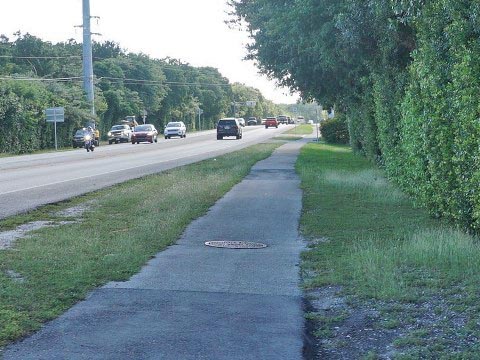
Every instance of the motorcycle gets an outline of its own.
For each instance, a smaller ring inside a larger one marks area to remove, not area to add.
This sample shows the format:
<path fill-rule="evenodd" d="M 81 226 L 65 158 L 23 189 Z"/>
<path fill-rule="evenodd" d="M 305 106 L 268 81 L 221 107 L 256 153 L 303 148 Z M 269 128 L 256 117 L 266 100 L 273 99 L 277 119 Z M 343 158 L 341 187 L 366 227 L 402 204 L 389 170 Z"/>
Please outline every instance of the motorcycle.
<path fill-rule="evenodd" d="M 85 137 L 85 141 L 84 146 L 87 151 L 87 152 L 92 151 L 93 152 L 95 148 L 94 141 L 94 139 L 92 135 L 86 135 Z"/>

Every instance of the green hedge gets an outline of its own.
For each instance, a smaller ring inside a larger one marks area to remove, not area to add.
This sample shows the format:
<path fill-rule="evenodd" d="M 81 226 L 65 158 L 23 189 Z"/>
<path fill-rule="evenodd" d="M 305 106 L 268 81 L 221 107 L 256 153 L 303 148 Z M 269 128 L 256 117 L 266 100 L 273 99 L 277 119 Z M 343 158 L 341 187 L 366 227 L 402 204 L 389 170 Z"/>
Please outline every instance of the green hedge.
<path fill-rule="evenodd" d="M 434 215 L 446 217 L 463 226 L 476 231 L 480 229 L 480 100 L 480 45 L 478 41 L 480 34 L 480 21 L 471 14 L 479 13 L 480 7 L 476 2 L 460 1 L 456 2 L 440 0 L 425 6 L 422 14 L 417 23 L 417 40 L 418 48 L 414 55 L 414 60 L 410 69 L 410 82 L 401 106 L 403 110 L 401 131 L 403 164 L 399 180 L 403 186 L 418 198 L 420 202 L 428 207 Z"/>
<path fill-rule="evenodd" d="M 329 143 L 343 144 L 347 144 L 349 141 L 349 137 L 347 124 L 344 116 L 338 116 L 338 114 L 335 118 L 327 120 L 321 123 L 320 128 L 321 133 L 324 140 Z"/>
<path fill-rule="evenodd" d="M 480 3 L 463 0 L 436 0 L 428 2 L 411 2 L 409 6 L 398 3 L 396 12 L 386 4 L 377 4 L 373 13 L 359 3 L 350 9 L 362 9 L 365 22 L 370 28 L 371 37 L 367 39 L 376 45 L 375 51 L 364 54 L 363 63 L 356 87 L 352 85 L 350 97 L 341 99 L 346 116 L 352 148 L 385 168 L 389 177 L 415 198 L 418 204 L 426 207 L 434 217 L 445 217 L 460 226 L 476 233 L 480 232 L 480 19 L 476 14 L 480 14 Z M 326 129 L 322 131 L 327 141 L 337 142 L 334 135 Z M 408 56 L 404 56 L 407 46 L 411 47 Z M 354 15 L 343 13 L 343 19 Z"/>
<path fill-rule="evenodd" d="M 401 8 L 403 12 L 390 12 L 389 6 L 377 5 L 375 13 L 364 12 L 366 23 L 375 24 L 370 40 L 376 44 L 376 52 L 366 54 L 363 72 L 358 81 L 360 86 L 352 87 L 352 97 L 343 100 L 352 148 L 385 168 L 389 177 L 415 198 L 417 203 L 427 208 L 434 217 L 445 217 L 460 226 L 476 233 L 480 232 L 480 19 L 476 14 L 480 14 L 480 3 L 463 0 L 436 0 L 428 2 L 411 2 L 411 8 Z M 400 61 L 402 48 L 408 41 L 412 47 L 409 56 Z"/>

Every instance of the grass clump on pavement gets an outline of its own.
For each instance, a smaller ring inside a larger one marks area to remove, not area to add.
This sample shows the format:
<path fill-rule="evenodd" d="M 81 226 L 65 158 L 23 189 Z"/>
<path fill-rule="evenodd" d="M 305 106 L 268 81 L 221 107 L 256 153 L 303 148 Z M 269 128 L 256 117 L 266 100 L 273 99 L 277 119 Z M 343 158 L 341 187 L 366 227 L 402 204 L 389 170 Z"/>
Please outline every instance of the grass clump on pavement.
<path fill-rule="evenodd" d="M 307 275 L 306 286 L 310 288 L 320 288 L 334 285 L 343 287 L 342 296 L 346 296 L 357 314 L 362 307 L 366 313 L 377 314 L 368 326 L 384 332 L 391 341 L 382 345 L 373 342 L 370 351 L 388 353 L 388 345 L 396 348 L 395 358 L 434 358 L 456 356 L 467 357 L 479 350 L 478 341 L 480 337 L 480 313 L 478 285 L 480 278 L 480 246 L 476 238 L 429 217 L 426 211 L 414 207 L 411 199 L 386 180 L 382 172 L 362 157 L 355 155 L 346 147 L 321 144 L 310 144 L 303 148 L 296 169 L 301 174 L 304 193 L 304 206 L 301 224 L 302 233 L 311 241 L 310 250 L 303 254 L 303 272 Z"/>
<path fill-rule="evenodd" d="M 176 241 L 190 222 L 201 216 L 222 196 L 246 176 L 255 163 L 269 156 L 279 144 L 261 144 L 234 153 L 127 182 L 86 196 L 88 200 L 95 199 L 92 207 L 84 213 L 82 221 L 55 228 L 44 228 L 33 233 L 31 237 L 18 239 L 13 249 L 0 251 L 0 345 L 4 345 L 38 328 L 42 322 L 54 318 L 85 297 L 89 291 L 108 282 L 125 280 L 139 271 L 144 264 L 159 251 Z M 11 225 L 17 221 L 10 220 Z"/>

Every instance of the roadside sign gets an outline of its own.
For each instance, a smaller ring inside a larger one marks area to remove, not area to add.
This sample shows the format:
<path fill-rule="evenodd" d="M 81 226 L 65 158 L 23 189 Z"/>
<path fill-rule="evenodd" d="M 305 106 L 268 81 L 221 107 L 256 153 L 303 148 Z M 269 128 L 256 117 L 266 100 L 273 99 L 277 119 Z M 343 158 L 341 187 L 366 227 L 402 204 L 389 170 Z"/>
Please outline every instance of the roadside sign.
<path fill-rule="evenodd" d="M 256 105 L 256 101 L 246 101 L 245 104 L 247 107 L 255 107 Z"/>
<path fill-rule="evenodd" d="M 48 108 L 45 110 L 46 122 L 53 122 L 54 124 L 55 147 L 56 150 L 58 150 L 57 139 L 57 122 L 64 122 L 64 108 L 62 107 L 56 107 L 54 108 Z"/>
<path fill-rule="evenodd" d="M 53 108 L 48 108 L 45 110 L 46 120 L 48 122 L 64 122 L 64 108 L 62 107 L 57 107 Z"/>

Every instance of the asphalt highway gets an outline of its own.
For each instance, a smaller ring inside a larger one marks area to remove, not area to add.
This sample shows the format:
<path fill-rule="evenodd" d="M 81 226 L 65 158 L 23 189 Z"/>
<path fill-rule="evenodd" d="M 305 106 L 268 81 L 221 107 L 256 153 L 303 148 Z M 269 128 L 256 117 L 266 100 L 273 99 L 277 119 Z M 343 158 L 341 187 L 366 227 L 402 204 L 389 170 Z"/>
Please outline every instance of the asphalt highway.
<path fill-rule="evenodd" d="M 260 127 L 244 127 L 243 139 L 237 141 L 233 136 L 220 141 L 216 140 L 215 130 L 188 134 L 185 139 L 175 138 L 166 140 L 162 137 L 158 137 L 158 143 L 124 144 L 108 145 L 97 147 L 93 153 L 82 149 L 0 158 L 0 219 L 31 210 L 39 206 L 64 200 L 124 181 L 213 157 L 238 150 L 254 144 L 262 142 L 279 134 L 292 126 L 281 125 L 278 129 Z"/>

